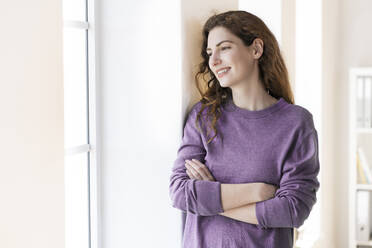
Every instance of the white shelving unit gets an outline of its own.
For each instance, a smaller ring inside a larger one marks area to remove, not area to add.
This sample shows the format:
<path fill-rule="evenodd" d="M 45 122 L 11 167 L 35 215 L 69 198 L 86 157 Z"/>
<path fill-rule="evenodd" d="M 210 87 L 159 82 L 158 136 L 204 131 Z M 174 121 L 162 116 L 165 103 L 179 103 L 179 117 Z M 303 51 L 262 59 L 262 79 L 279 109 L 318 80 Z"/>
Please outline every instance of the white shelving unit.
<path fill-rule="evenodd" d="M 357 179 L 357 146 L 368 146 L 363 148 L 366 153 L 372 153 L 372 127 L 359 127 L 357 123 L 357 114 L 359 110 L 357 106 L 358 94 L 358 80 L 363 80 L 363 78 L 372 78 L 372 67 L 365 68 L 354 68 L 350 69 L 349 76 L 349 130 L 349 177 L 350 175 L 349 182 L 349 248 L 359 248 L 372 247 L 372 240 L 366 241 L 361 241 L 357 240 L 357 214 L 359 210 L 357 204 L 357 191 L 368 191 L 372 198 L 372 184 L 360 184 Z M 371 217 L 372 214 L 372 209 L 369 209 Z M 370 164 L 372 164 L 372 160 L 368 160 Z"/>

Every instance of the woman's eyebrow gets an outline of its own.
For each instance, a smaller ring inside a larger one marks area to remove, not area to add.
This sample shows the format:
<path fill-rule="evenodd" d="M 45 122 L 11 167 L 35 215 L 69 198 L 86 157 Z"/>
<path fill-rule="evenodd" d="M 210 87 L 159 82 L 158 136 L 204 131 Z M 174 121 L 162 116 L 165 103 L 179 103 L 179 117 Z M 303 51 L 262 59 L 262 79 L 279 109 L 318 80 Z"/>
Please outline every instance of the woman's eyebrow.
<path fill-rule="evenodd" d="M 233 41 L 229 40 L 222 40 L 224 41 L 220 41 L 216 46 L 217 47 L 223 43 L 226 42 L 235 43 Z M 207 48 L 206 50 L 211 50 L 211 48 Z"/>

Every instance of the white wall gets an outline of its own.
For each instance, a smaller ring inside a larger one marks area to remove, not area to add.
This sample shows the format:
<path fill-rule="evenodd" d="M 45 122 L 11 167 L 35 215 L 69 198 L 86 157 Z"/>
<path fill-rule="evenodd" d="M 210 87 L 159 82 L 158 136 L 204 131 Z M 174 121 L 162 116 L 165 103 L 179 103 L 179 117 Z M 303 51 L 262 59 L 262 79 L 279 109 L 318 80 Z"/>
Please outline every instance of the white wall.
<path fill-rule="evenodd" d="M 181 234 L 177 229 L 177 213 L 172 210 L 168 194 L 169 174 L 176 152 L 181 124 L 181 87 L 180 66 L 181 62 L 180 25 L 180 9 L 178 1 L 123 1 L 108 0 L 100 2 L 97 9 L 99 18 L 97 22 L 99 69 L 98 87 L 99 103 L 99 133 L 102 150 L 98 151 L 100 155 L 101 177 L 102 227 L 101 247 L 109 248 L 120 247 L 176 247 Z"/>
<path fill-rule="evenodd" d="M 106 0 L 99 3 L 98 35 L 99 65 L 99 111 L 101 144 L 100 161 L 102 168 L 102 247 L 108 248 L 121 247 L 181 247 L 181 211 L 172 207 L 169 196 L 169 178 L 180 142 L 185 112 L 196 99 L 196 92 L 193 86 L 193 66 L 197 64 L 200 42 L 195 36 L 201 31 L 202 20 L 209 14 L 211 3 L 213 2 L 213 9 L 225 9 L 234 4 L 237 8 L 237 2 L 227 3 L 223 1 L 137 1 L 137 2 Z"/>
<path fill-rule="evenodd" d="M 280 45 L 282 44 L 282 0 L 259 0 L 261 1 L 253 0 L 239 0 L 239 9 L 249 12 L 257 16 L 264 21 L 270 30 L 274 35 Z"/>
<path fill-rule="evenodd" d="M 53 247 L 64 248 L 64 178 L 63 161 L 64 157 L 63 132 L 62 24 L 62 1 L 24 0 L 0 1 L 0 111 L 1 115 L 0 120 L 0 194 L 1 198 L 0 211 L 0 248 L 48 248 Z"/>
<path fill-rule="evenodd" d="M 295 98 L 295 104 L 302 106 L 309 110 L 313 114 L 314 124 L 318 134 L 319 149 L 319 157 L 321 169 L 318 176 L 321 186 L 317 193 L 317 201 L 311 211 L 310 215 L 303 225 L 299 229 L 299 240 L 295 243 L 300 247 L 312 247 L 309 245 L 318 242 L 324 232 L 322 228 L 324 225 L 320 216 L 324 206 L 323 187 L 323 180 L 324 155 L 323 151 L 322 108 L 322 87 L 323 87 L 321 74 L 322 72 L 322 51 L 321 47 L 322 43 L 322 17 L 321 0 L 315 0 L 311 1 L 297 1 L 295 8 L 296 13 L 295 20 L 295 84 L 294 90 Z"/>

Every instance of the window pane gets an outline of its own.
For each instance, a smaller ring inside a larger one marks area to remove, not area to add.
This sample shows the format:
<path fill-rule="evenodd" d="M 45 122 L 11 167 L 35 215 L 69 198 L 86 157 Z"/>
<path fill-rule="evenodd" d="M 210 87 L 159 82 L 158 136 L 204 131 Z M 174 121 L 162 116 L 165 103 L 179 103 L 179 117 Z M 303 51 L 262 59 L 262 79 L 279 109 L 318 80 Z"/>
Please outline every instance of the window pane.
<path fill-rule="evenodd" d="M 63 16 L 64 20 L 70 20 L 81 21 L 85 21 L 86 7 L 86 1 L 84 0 L 63 0 Z"/>
<path fill-rule="evenodd" d="M 85 30 L 73 28 L 65 28 L 64 31 L 64 102 L 65 148 L 69 148 L 75 146 L 85 144 L 87 143 L 87 78 L 86 73 L 87 69 L 86 60 L 86 41 Z"/>
<path fill-rule="evenodd" d="M 89 248 L 89 241 L 88 202 L 88 174 L 87 153 L 78 154 L 69 156 L 65 156 L 65 232 L 66 248 Z"/>

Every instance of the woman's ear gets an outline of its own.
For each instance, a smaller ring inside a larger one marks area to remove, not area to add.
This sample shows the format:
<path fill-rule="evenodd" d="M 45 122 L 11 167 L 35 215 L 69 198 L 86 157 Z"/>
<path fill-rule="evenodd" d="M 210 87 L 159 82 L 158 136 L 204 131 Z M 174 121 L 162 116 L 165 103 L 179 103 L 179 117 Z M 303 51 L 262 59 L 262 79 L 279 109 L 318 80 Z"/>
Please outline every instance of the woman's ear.
<path fill-rule="evenodd" d="M 256 38 L 253 42 L 252 46 L 253 48 L 254 54 L 253 54 L 255 59 L 259 59 L 262 56 L 263 52 L 264 43 L 263 43 L 262 39 L 258 38 Z"/>

